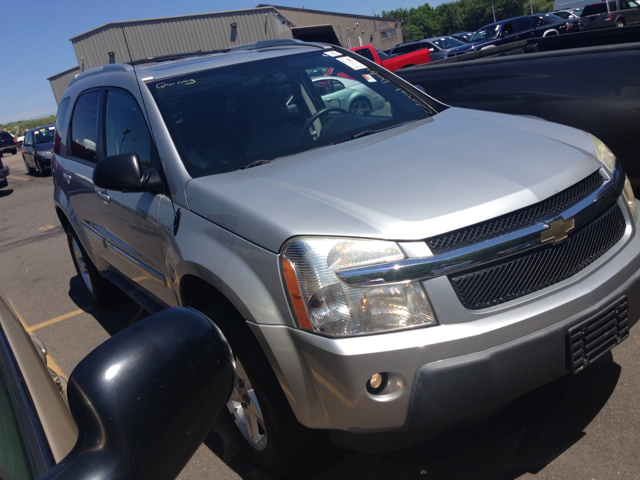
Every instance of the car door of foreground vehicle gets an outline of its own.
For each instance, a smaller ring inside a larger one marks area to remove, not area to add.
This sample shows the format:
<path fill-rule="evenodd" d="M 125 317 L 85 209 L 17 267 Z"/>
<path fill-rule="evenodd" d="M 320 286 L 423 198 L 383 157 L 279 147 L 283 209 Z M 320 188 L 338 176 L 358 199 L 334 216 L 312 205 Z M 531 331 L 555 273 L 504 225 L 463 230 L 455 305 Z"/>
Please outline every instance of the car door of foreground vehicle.
<path fill-rule="evenodd" d="M 67 168 L 70 188 L 67 196 L 85 236 L 94 253 L 124 277 L 134 282 L 136 288 L 144 290 L 164 306 L 176 305 L 176 299 L 169 287 L 163 255 L 158 233 L 158 213 L 163 193 L 135 192 L 124 193 L 95 187 L 92 180 L 93 167 L 99 158 L 126 152 L 137 153 L 144 167 L 149 168 L 152 164 L 158 168 L 160 163 L 146 122 L 136 99 L 130 93 L 114 88 L 108 88 L 103 91 L 93 90 L 80 95 L 72 116 L 70 130 L 72 159 L 58 159 L 59 163 Z M 94 139 L 90 139 L 91 132 L 84 132 L 88 124 L 97 125 Z M 90 93 L 93 97 L 90 102 L 82 100 Z M 103 109 L 92 103 L 99 99 Z"/>

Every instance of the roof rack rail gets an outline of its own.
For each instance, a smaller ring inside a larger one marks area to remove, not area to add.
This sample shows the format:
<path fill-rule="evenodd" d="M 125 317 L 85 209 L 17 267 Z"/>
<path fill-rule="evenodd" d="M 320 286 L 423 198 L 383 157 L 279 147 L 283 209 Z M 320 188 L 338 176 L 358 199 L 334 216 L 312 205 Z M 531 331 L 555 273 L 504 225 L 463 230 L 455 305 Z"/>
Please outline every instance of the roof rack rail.
<path fill-rule="evenodd" d="M 181 53 L 164 55 L 139 59 L 126 63 L 133 66 L 149 63 L 153 63 L 174 60 L 180 59 L 188 57 L 197 56 L 207 55 L 219 53 L 224 53 L 229 52 L 230 48 L 220 49 L 205 51 L 199 50 L 197 51 Z"/>
<path fill-rule="evenodd" d="M 238 45 L 226 48 L 206 51 L 198 50 L 199 51 L 171 54 L 139 59 L 126 63 L 133 66 L 152 63 L 175 60 L 196 56 L 201 56 L 240 50 L 251 50 L 283 46 L 309 46 L 323 49 L 328 46 L 316 43 L 309 43 L 294 39 L 273 39 L 271 40 L 263 40 L 256 42 Z"/>

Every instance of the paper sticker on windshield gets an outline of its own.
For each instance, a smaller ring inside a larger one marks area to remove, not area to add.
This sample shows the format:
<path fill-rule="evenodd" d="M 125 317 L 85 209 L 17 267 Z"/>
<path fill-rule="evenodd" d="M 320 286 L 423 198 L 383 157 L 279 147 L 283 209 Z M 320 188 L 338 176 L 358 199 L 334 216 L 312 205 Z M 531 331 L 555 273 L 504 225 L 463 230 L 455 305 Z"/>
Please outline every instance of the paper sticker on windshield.
<path fill-rule="evenodd" d="M 48 128 L 50 129 L 48 130 L 53 130 L 56 128 L 53 126 Z"/>
<path fill-rule="evenodd" d="M 355 70 L 365 69 L 367 67 L 356 60 L 355 60 L 349 57 L 339 57 L 341 58 L 337 58 L 337 60 L 350 67 Z"/>
<path fill-rule="evenodd" d="M 364 74 L 362 75 L 368 82 L 373 83 L 377 82 L 377 81 L 372 75 L 368 74 Z"/>
<path fill-rule="evenodd" d="M 324 52 L 324 55 L 327 56 L 333 57 L 337 57 L 342 55 L 341 53 L 336 51 L 331 50 L 329 51 Z"/>
<path fill-rule="evenodd" d="M 500 25 L 496 25 L 494 30 L 497 31 L 500 27 Z"/>

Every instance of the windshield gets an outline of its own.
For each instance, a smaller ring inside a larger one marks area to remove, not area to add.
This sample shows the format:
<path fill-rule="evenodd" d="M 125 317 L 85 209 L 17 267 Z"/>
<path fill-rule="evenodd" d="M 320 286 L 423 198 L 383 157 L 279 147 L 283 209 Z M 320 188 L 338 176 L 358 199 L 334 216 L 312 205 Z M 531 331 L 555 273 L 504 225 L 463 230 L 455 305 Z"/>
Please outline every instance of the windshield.
<path fill-rule="evenodd" d="M 187 170 L 192 178 L 228 172 L 252 165 L 350 139 L 360 133 L 375 131 L 426 118 L 436 112 L 389 79 L 389 74 L 370 69 L 355 59 L 333 50 L 323 50 L 279 57 L 221 67 L 147 83 L 149 89 L 155 99 L 176 147 Z"/>
<path fill-rule="evenodd" d="M 54 138 L 55 128 L 53 125 L 48 127 L 43 127 L 33 131 L 34 139 L 34 144 L 40 144 L 49 142 L 53 142 Z"/>
<path fill-rule="evenodd" d="M 452 37 L 444 37 L 431 41 L 436 45 L 442 49 L 449 49 L 465 44 L 461 41 Z"/>
<path fill-rule="evenodd" d="M 389 55 L 383 51 L 380 50 L 376 48 L 374 48 L 380 59 L 381 60 L 391 58 L 390 55 Z"/>
<path fill-rule="evenodd" d="M 500 24 L 492 24 L 481 28 L 471 37 L 470 41 L 471 43 L 480 41 L 493 39 L 497 37 L 499 33 L 500 28 Z"/>

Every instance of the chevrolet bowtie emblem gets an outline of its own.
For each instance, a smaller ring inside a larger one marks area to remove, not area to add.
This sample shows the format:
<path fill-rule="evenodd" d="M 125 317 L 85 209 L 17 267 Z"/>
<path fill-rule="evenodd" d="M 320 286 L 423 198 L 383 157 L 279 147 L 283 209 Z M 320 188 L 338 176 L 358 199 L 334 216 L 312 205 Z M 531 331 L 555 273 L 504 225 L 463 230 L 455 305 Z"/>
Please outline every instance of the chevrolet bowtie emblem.
<path fill-rule="evenodd" d="M 548 228 L 542 231 L 541 236 L 541 242 L 544 243 L 551 240 L 555 243 L 557 243 L 567 238 L 568 234 L 574 227 L 574 217 L 566 221 L 563 221 L 562 217 L 557 217 L 557 218 L 547 223 Z"/>

